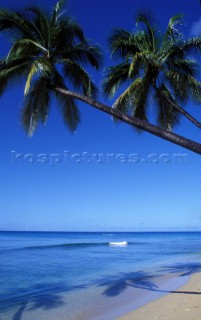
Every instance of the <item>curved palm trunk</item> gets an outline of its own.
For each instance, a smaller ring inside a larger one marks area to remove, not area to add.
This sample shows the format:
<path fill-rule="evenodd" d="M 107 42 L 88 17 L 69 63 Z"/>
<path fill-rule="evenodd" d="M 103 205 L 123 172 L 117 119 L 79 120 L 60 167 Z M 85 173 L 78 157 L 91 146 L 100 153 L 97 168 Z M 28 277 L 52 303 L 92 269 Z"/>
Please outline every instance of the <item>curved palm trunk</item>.
<path fill-rule="evenodd" d="M 201 129 L 201 123 L 197 120 L 190 114 L 185 110 L 178 105 L 177 104 L 173 104 L 173 107 L 186 117 L 186 118 L 199 128 Z M 156 85 L 154 83 L 153 85 L 154 89 L 157 91 L 158 89 Z M 166 101 L 168 102 L 167 98 Z"/>
<path fill-rule="evenodd" d="M 195 125 L 199 128 L 201 129 L 201 123 L 198 121 L 186 111 L 182 108 L 177 105 L 174 105 L 175 110 L 176 109 L 182 114 Z"/>
<path fill-rule="evenodd" d="M 201 144 L 189 139 L 179 135 L 166 130 L 164 130 L 159 127 L 137 118 L 128 116 L 123 114 L 117 110 L 110 107 L 91 98 L 62 88 L 56 87 L 55 90 L 59 92 L 77 99 L 86 103 L 97 109 L 113 116 L 117 118 L 122 121 L 135 126 L 163 139 L 183 147 L 196 153 L 201 154 Z"/>

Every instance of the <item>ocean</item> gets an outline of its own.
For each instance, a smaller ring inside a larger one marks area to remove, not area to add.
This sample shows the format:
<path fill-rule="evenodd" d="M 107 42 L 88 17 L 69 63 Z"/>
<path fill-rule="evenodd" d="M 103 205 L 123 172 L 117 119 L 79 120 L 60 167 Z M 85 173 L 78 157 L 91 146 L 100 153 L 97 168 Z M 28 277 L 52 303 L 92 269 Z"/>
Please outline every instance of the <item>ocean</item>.
<path fill-rule="evenodd" d="M 149 301 L 152 294 L 165 294 L 173 284 L 172 279 L 182 279 L 181 282 L 192 274 L 201 270 L 201 232 L 133 232 L 129 233 L 99 232 L 0 232 L 0 320 L 64 320 L 115 319 L 120 315 Z M 118 243 L 125 241 L 121 247 Z M 110 243 L 117 243 L 115 246 Z M 163 289 L 161 291 L 160 282 Z"/>

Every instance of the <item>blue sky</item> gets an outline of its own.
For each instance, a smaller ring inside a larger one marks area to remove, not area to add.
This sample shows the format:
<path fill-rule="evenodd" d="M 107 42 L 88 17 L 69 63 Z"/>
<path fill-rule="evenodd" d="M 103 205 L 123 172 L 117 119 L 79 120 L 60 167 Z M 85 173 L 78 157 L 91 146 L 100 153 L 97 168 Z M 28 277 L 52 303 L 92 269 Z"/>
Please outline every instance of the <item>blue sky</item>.
<path fill-rule="evenodd" d="M 52 104 L 48 122 L 45 127 L 40 126 L 32 138 L 28 138 L 20 126 L 19 113 L 23 97 L 23 88 L 17 84 L 0 98 L 1 155 L 0 160 L 1 175 L 0 230 L 4 230 L 89 231 L 109 230 L 120 231 L 201 230 L 201 185 L 200 156 L 146 133 L 138 134 L 125 124 L 114 125 L 110 117 L 84 104 L 79 103 L 82 120 L 74 135 L 70 134 L 64 125 L 57 106 Z M 187 35 L 199 34 L 201 30 L 201 8 L 198 0 L 192 0 L 191 3 L 182 0 L 161 2 L 144 0 L 138 1 L 125 0 L 94 1 L 68 0 L 68 13 L 75 17 L 83 28 L 88 38 L 93 39 L 102 46 L 105 54 L 105 65 L 111 65 L 109 52 L 107 48 L 107 38 L 114 26 L 130 30 L 134 29 L 134 15 L 141 9 L 151 10 L 157 19 L 163 30 L 171 16 L 178 13 L 185 13 L 185 31 Z M 201 140 L 200 131 L 184 119 L 175 131 L 197 141 Z M 189 103 L 187 110 L 201 120 L 201 107 Z M 1 7 L 16 8 L 16 1 L 1 0 Z M 5 37 L 1 36 L 1 55 L 10 47 Z M 92 74 L 97 84 L 102 80 L 102 71 Z M 43 7 L 48 9 L 55 2 L 44 0 Z M 20 8 L 34 2 L 22 0 L 20 4 Z M 177 160 L 176 154 L 182 154 L 182 160 Z M 99 100 L 112 104 L 100 96 Z M 95 157 L 99 154 L 99 163 Z M 42 2 L 37 0 L 34 4 Z"/>

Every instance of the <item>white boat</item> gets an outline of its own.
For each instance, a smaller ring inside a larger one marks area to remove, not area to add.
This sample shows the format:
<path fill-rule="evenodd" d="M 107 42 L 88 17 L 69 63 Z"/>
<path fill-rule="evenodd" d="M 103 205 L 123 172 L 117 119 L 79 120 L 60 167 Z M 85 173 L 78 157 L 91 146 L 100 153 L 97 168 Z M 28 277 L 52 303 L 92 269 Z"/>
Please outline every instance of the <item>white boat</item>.
<path fill-rule="evenodd" d="M 118 246 L 123 247 L 128 245 L 128 242 L 124 241 L 120 242 L 110 242 L 109 245 L 112 246 Z"/>

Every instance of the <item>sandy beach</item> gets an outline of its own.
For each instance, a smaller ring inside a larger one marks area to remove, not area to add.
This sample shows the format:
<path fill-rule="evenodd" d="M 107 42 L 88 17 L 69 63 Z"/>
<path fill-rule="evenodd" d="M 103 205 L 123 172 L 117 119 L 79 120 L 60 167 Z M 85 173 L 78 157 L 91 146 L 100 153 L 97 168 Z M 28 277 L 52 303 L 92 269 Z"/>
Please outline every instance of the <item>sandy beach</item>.
<path fill-rule="evenodd" d="M 188 282 L 182 287 L 176 290 L 170 292 L 169 294 L 149 303 L 142 307 L 134 311 L 129 313 L 122 317 L 118 318 L 120 320 L 168 320 L 201 320 L 201 273 L 197 273 L 192 275 Z"/>

